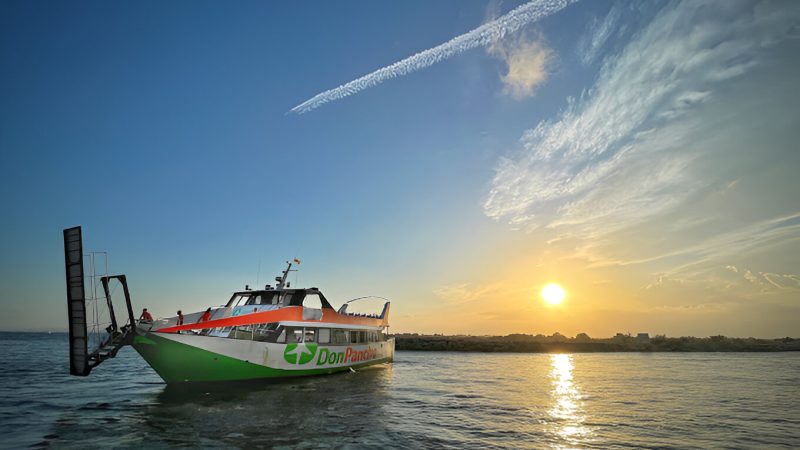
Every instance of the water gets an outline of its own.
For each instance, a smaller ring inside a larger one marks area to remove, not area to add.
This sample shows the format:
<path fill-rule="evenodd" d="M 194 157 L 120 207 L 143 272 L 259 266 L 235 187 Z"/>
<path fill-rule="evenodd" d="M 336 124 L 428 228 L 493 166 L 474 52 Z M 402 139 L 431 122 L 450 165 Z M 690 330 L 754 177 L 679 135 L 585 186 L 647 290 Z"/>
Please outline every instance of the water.
<path fill-rule="evenodd" d="M 68 377 L 66 334 L 0 334 L 3 365 L 0 376 L 0 447 L 86 448 L 91 447 L 156 448 L 170 447 L 309 448 L 792 448 L 800 448 L 800 353 L 762 354 L 703 353 L 699 354 L 585 354 L 563 355 L 398 352 L 395 364 L 364 371 L 264 385 L 190 388 L 167 388 L 130 347 L 125 349 L 114 359 L 101 365 L 87 378 Z"/>

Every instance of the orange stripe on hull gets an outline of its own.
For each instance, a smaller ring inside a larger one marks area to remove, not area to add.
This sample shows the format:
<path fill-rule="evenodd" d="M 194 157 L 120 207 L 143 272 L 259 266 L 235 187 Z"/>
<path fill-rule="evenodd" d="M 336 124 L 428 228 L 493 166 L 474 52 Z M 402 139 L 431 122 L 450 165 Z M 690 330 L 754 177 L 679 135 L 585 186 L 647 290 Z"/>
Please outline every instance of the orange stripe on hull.
<path fill-rule="evenodd" d="M 190 324 L 162 328 L 154 331 L 166 333 L 173 333 L 178 331 L 228 327 L 287 321 L 317 323 L 323 322 L 340 324 L 372 326 L 376 327 L 385 326 L 388 322 L 388 309 L 382 318 L 375 318 L 359 317 L 339 314 L 332 309 L 324 308 L 321 320 L 302 320 L 303 306 L 292 306 L 277 310 L 260 312 Z"/>

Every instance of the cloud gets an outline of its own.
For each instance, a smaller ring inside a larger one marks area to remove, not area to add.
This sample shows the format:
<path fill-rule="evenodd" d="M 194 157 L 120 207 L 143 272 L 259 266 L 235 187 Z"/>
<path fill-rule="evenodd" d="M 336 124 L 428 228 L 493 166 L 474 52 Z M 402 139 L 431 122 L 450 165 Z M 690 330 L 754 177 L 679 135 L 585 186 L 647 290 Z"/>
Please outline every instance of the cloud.
<path fill-rule="evenodd" d="M 536 89 L 545 83 L 548 77 L 548 70 L 551 63 L 553 52 L 545 46 L 541 39 L 535 40 L 528 40 L 524 35 L 520 35 L 515 39 L 499 41 L 487 47 L 487 53 L 500 59 L 506 64 L 506 74 L 501 77 L 504 86 L 503 93 L 519 100 L 533 95 Z"/>
<path fill-rule="evenodd" d="M 588 268 L 622 267 L 658 263 L 669 263 L 669 269 L 661 270 L 655 275 L 655 279 L 683 280 L 703 278 L 707 272 L 715 270 L 721 266 L 727 271 L 744 275 L 746 269 L 721 262 L 736 259 L 747 259 L 760 252 L 779 246 L 783 248 L 791 248 L 792 243 L 800 241 L 800 212 L 791 214 L 766 219 L 725 231 L 715 231 L 712 236 L 697 235 L 693 242 L 685 241 L 676 246 L 674 241 L 667 252 L 648 252 L 644 257 L 627 259 L 608 256 L 609 251 L 608 247 L 619 247 L 620 237 L 615 235 L 608 239 L 591 241 L 577 247 L 575 251 L 577 257 L 589 261 Z M 659 285 L 658 280 L 648 286 Z M 622 236 L 630 234 L 623 230 Z"/>
<path fill-rule="evenodd" d="M 527 25 L 557 12 L 578 0 L 535 0 L 515 8 L 505 15 L 484 24 L 447 42 L 416 54 L 335 88 L 318 94 L 291 109 L 291 112 L 300 114 L 308 112 L 325 104 L 349 96 L 393 78 L 399 77 L 427 67 L 474 48 L 487 46 L 520 29 Z"/>
<path fill-rule="evenodd" d="M 480 286 L 476 286 L 466 283 L 458 283 L 440 287 L 433 291 L 435 295 L 446 302 L 452 304 L 457 304 L 466 303 L 487 298 L 485 297 L 495 295 L 499 292 L 501 285 L 496 283 L 492 283 Z"/>
<path fill-rule="evenodd" d="M 700 304 L 678 305 L 660 305 L 651 309 L 659 313 L 681 314 L 717 314 L 731 309 L 731 305 L 723 303 L 704 303 Z"/>
<path fill-rule="evenodd" d="M 713 98 L 721 82 L 737 77 L 756 66 L 761 49 L 779 42 L 792 33 L 800 16 L 797 2 L 781 8 L 767 2 L 725 2 L 684 2 L 667 4 L 619 53 L 606 58 L 592 87 L 577 99 L 568 99 L 567 105 L 556 120 L 543 121 L 522 135 L 518 149 L 498 162 L 484 208 L 486 216 L 507 222 L 516 228 L 529 229 L 545 226 L 563 235 L 588 239 L 623 229 L 674 209 L 714 180 L 693 173 L 698 158 L 703 153 L 697 141 L 710 135 L 707 123 L 700 123 L 693 114 Z M 601 26 L 598 33 L 608 34 Z"/>
<path fill-rule="evenodd" d="M 459 283 L 447 285 L 435 289 L 433 293 L 440 299 L 449 304 L 455 305 L 479 301 L 486 301 L 509 297 L 522 292 L 527 292 L 531 288 L 514 286 L 507 282 L 489 282 L 483 284 L 463 283 Z"/>
<path fill-rule="evenodd" d="M 753 274 L 750 270 L 746 270 L 743 276 L 746 280 L 753 284 L 758 286 L 762 284 L 761 280 Z"/>
<path fill-rule="evenodd" d="M 707 295 L 712 297 L 717 296 L 721 292 L 725 294 L 721 299 L 725 301 L 732 301 L 736 299 L 748 299 L 752 297 L 785 293 L 800 293 L 800 275 L 756 271 L 746 268 L 739 268 L 728 265 L 722 270 L 717 266 L 698 271 L 666 274 L 659 275 L 655 281 L 645 286 L 644 290 L 667 289 L 674 293 L 675 287 L 693 285 L 701 287 Z"/>
<path fill-rule="evenodd" d="M 736 266 L 729 265 L 724 268 L 734 273 L 739 274 L 750 283 L 761 288 L 765 292 L 775 289 L 782 290 L 788 290 L 800 288 L 800 276 L 791 274 L 781 274 L 766 272 L 759 272 L 755 273 L 749 269 L 742 269 L 741 273 Z"/>
<path fill-rule="evenodd" d="M 645 286 L 645 290 L 674 287 L 680 285 L 693 285 L 703 287 L 708 295 L 713 296 L 723 292 L 728 300 L 734 297 L 746 299 L 756 295 L 791 294 L 800 292 L 800 275 L 796 274 L 759 271 L 738 265 L 720 263 L 721 261 L 740 260 L 763 261 L 764 254 L 769 255 L 770 265 L 793 265 L 782 263 L 769 250 L 777 248 L 788 249 L 790 255 L 800 240 L 800 212 L 768 219 L 719 234 L 713 237 L 701 239 L 696 244 L 683 246 L 669 253 L 656 255 L 644 260 L 617 262 L 621 265 L 641 264 L 660 260 L 687 261 L 653 275 L 656 281 Z"/>
<path fill-rule="evenodd" d="M 583 65 L 589 65 L 596 61 L 601 51 L 609 39 L 617 30 L 622 14 L 623 3 L 619 2 L 613 5 L 612 8 L 603 20 L 599 20 L 595 17 L 590 21 L 589 26 L 590 32 L 581 39 L 578 44 L 578 55 Z"/>
<path fill-rule="evenodd" d="M 666 254 L 658 255 L 652 258 L 673 258 L 681 256 L 686 257 L 690 262 L 676 267 L 671 270 L 670 275 L 693 272 L 704 266 L 715 265 L 716 261 L 745 256 L 751 251 L 781 244 L 785 246 L 800 236 L 800 212 L 796 213 L 767 219 L 704 239 L 699 243 L 682 247 Z M 729 264 L 726 269 L 736 273 L 746 273 L 745 270 Z"/>

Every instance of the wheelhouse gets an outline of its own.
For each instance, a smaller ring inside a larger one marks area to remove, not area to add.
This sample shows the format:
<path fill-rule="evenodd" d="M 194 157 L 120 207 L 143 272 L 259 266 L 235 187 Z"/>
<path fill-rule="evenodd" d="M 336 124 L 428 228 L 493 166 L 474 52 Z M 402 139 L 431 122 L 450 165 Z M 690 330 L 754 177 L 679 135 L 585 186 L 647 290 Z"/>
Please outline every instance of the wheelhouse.
<path fill-rule="evenodd" d="M 274 288 L 268 286 L 262 290 L 247 289 L 233 293 L 225 305 L 213 309 L 207 328 L 199 326 L 205 323 L 198 321 L 200 312 L 186 316 L 186 323 L 196 323 L 195 329 L 180 331 L 185 334 L 283 344 L 300 343 L 316 343 L 334 346 L 339 345 L 367 344 L 387 341 L 387 335 L 380 320 L 387 311 L 387 305 L 381 315 L 348 313 L 346 303 L 337 312 L 324 295 L 315 287 L 302 289 Z M 257 314 L 292 307 L 302 307 L 295 319 L 262 321 Z M 224 326 L 216 325 L 225 319 L 240 318 L 252 315 L 253 319 L 251 323 Z M 162 321 L 155 330 L 160 331 L 176 325 L 177 318 L 170 318 Z"/>
<path fill-rule="evenodd" d="M 318 288 L 308 288 L 306 289 L 281 289 L 247 290 L 234 293 L 231 298 L 225 306 L 227 308 L 233 308 L 251 306 L 255 307 L 264 306 L 274 306 L 279 308 L 291 306 L 302 306 L 320 309 L 325 308 L 334 309 Z"/>

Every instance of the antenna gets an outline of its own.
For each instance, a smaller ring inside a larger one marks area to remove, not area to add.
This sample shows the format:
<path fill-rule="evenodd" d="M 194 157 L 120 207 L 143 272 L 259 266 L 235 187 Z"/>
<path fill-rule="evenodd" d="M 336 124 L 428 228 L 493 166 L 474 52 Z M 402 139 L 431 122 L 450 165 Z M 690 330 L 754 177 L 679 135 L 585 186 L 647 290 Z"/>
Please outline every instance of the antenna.
<path fill-rule="evenodd" d="M 301 261 L 297 258 L 295 258 L 291 261 L 285 261 L 288 265 L 286 270 L 283 271 L 281 276 L 275 278 L 276 282 L 279 282 L 275 289 L 282 289 L 285 287 L 289 287 L 287 282 L 290 272 L 295 271 L 296 273 L 297 269 L 293 270 L 291 268 L 293 263 L 299 265 Z"/>

